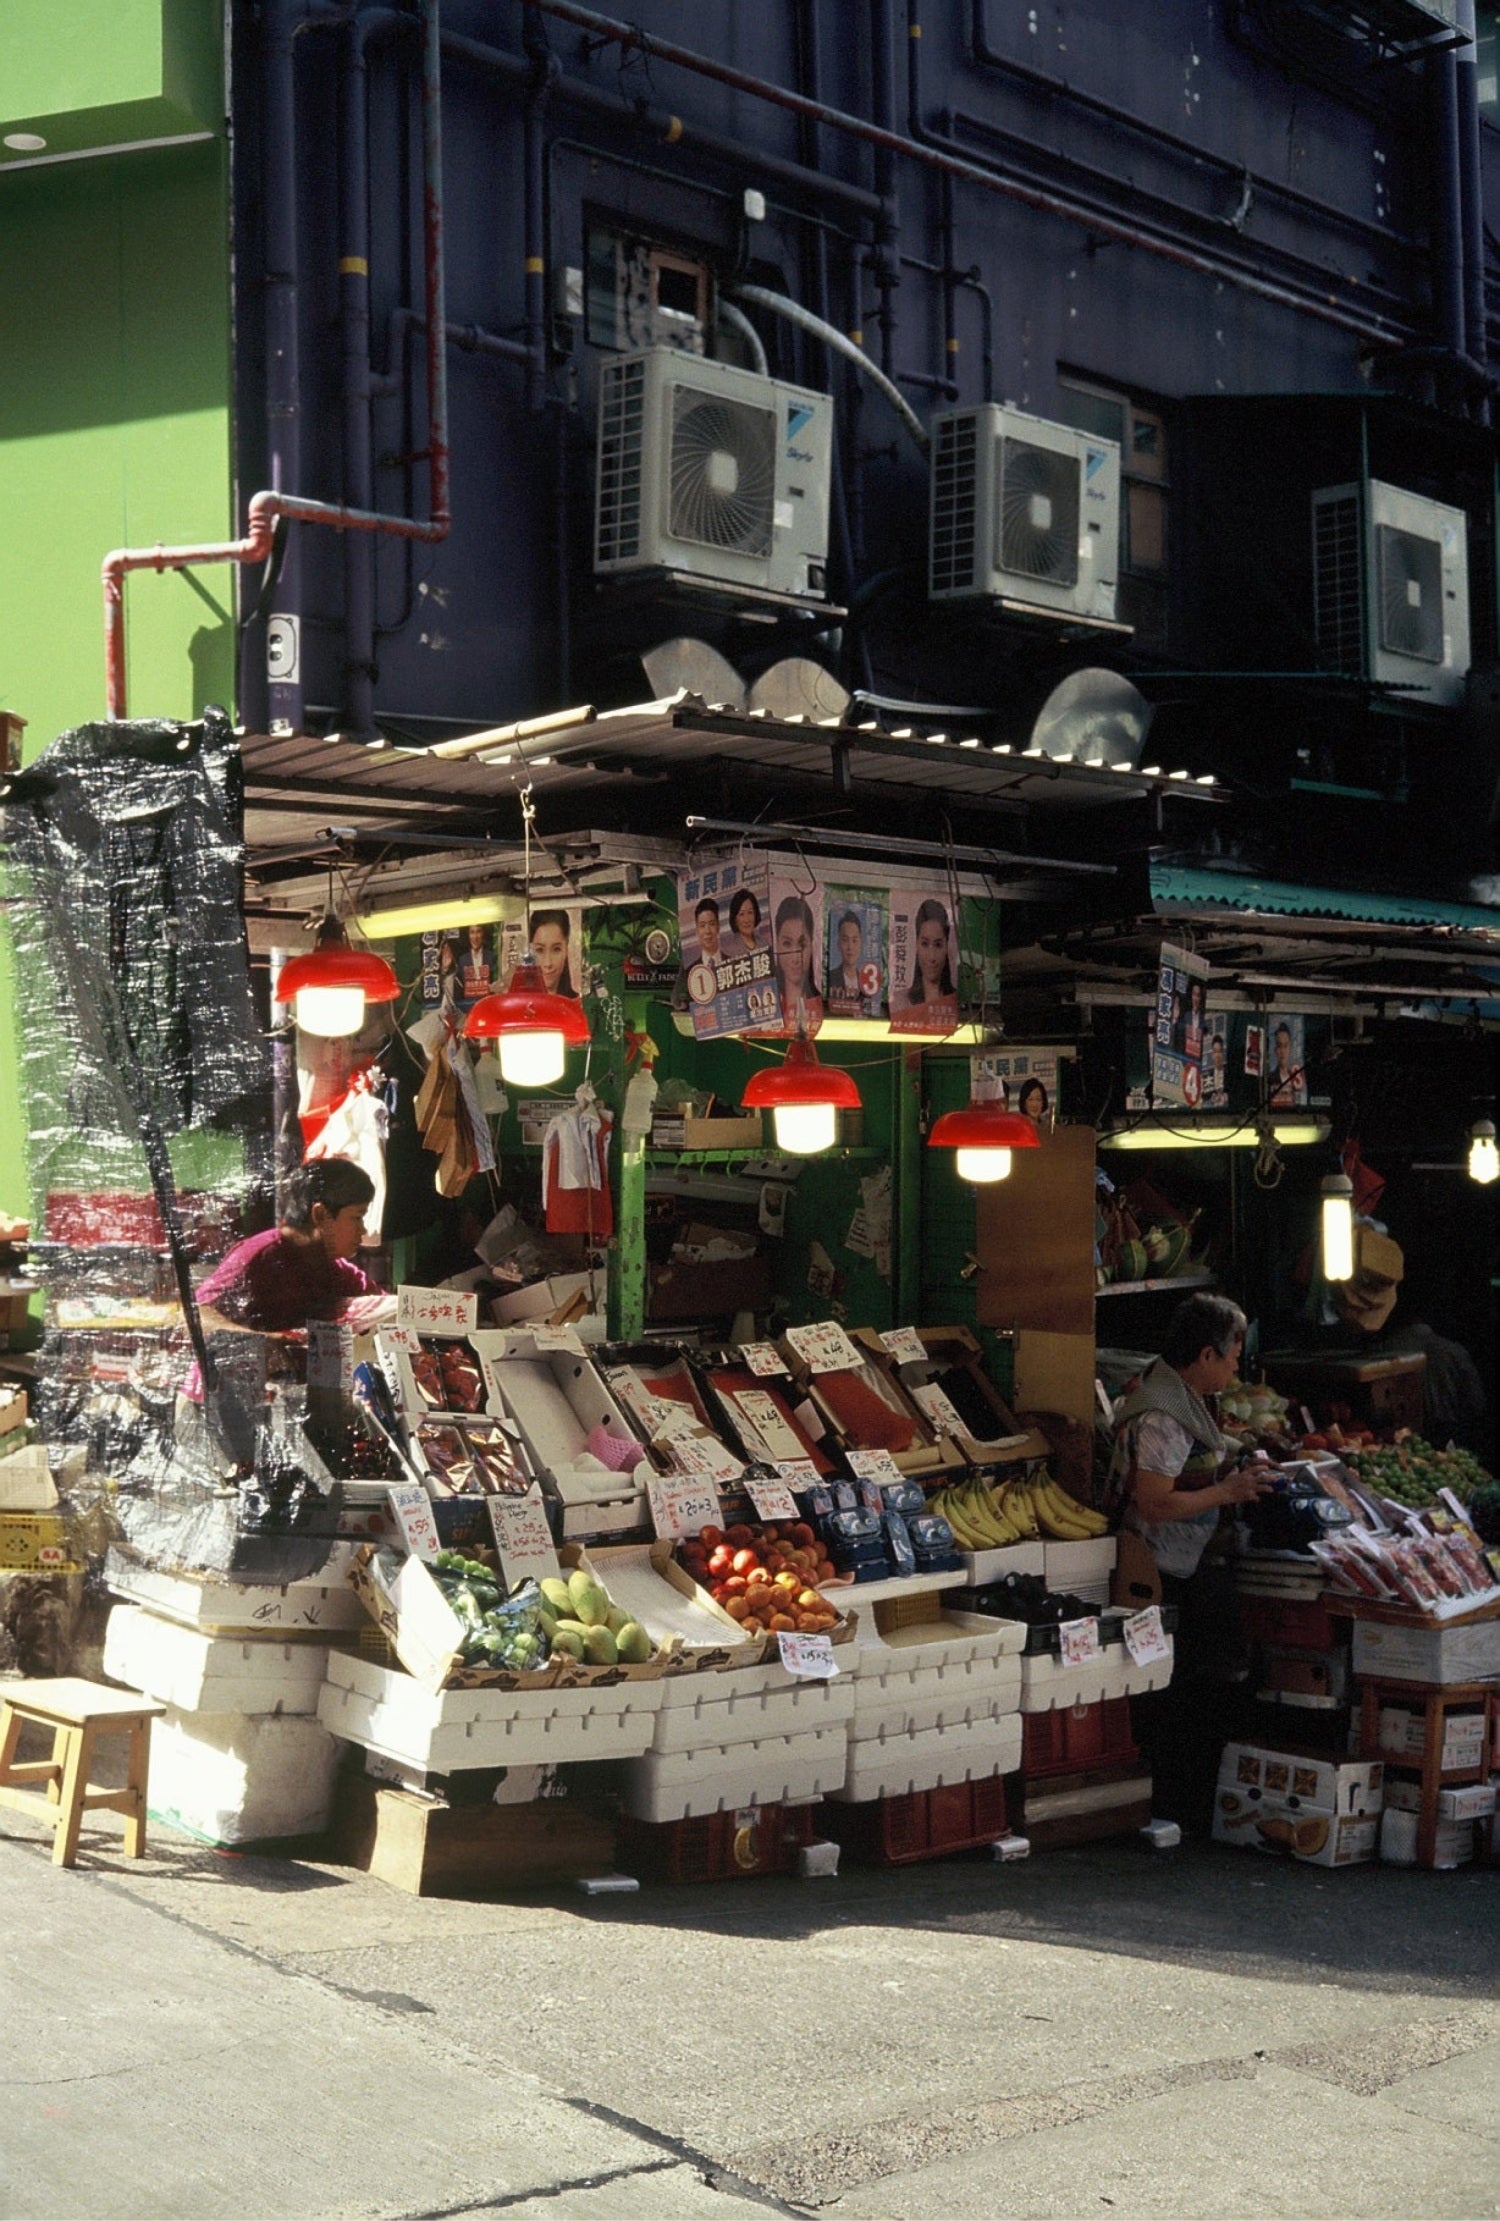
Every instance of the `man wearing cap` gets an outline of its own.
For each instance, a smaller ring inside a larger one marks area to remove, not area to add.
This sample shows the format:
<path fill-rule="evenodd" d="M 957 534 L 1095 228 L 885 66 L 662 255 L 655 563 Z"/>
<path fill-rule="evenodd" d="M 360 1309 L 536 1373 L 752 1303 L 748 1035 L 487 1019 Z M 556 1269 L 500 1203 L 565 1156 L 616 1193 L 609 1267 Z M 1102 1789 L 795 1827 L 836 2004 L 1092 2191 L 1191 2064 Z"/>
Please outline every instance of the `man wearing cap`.
<path fill-rule="evenodd" d="M 1378 1345 L 1361 1351 L 1361 1356 L 1422 1356 L 1426 1361 L 1423 1377 L 1423 1435 L 1440 1448 L 1455 1441 L 1482 1457 L 1490 1454 L 1487 1401 L 1482 1378 L 1470 1352 L 1459 1342 L 1439 1334 L 1422 1319 L 1405 1319 L 1395 1331 L 1387 1331 L 1404 1279 L 1404 1255 L 1398 1243 L 1370 1222 L 1355 1222 L 1354 1272 L 1349 1282 L 1332 1286 L 1333 1308 L 1341 1324 Z"/>
<path fill-rule="evenodd" d="M 1390 1317 L 1404 1273 L 1403 1251 L 1393 1239 L 1370 1224 L 1360 1223 L 1355 1228 L 1355 1270 L 1349 1282 L 1332 1284 L 1333 1307 L 1344 1324 L 1366 1335 L 1380 1334 Z"/>

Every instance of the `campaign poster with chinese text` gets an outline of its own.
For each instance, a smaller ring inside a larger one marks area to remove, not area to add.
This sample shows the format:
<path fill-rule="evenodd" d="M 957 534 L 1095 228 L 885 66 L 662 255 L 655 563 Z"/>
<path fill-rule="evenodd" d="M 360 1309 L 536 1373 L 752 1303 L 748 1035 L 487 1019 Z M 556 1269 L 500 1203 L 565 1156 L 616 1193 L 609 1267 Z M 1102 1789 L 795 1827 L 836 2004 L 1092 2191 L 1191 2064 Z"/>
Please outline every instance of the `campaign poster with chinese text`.
<path fill-rule="evenodd" d="M 959 957 L 951 902 L 947 892 L 900 889 L 892 893 L 888 958 L 888 993 L 891 1033 L 949 1035 L 959 1024 L 958 979 Z"/>
<path fill-rule="evenodd" d="M 971 1095 L 976 1099 L 999 1100 L 1006 1108 L 1029 1116 L 1042 1136 L 1051 1131 L 1056 1119 L 1059 1059 L 1056 1050 L 1019 1047 L 983 1052 L 970 1057 Z"/>
<path fill-rule="evenodd" d="M 585 982 L 585 957 L 582 907 L 537 904 L 522 918 L 507 920 L 502 933 L 499 968 L 502 991 L 508 985 L 513 970 L 528 957 L 540 972 L 544 991 L 571 998 L 581 997 Z"/>
<path fill-rule="evenodd" d="M 1272 1111 L 1306 1106 L 1309 1099 L 1305 1060 L 1305 1022 L 1302 1015 L 1272 1012 L 1268 1024 L 1270 1054 L 1264 1080 L 1268 1106 Z"/>
<path fill-rule="evenodd" d="M 780 1031 L 780 1013 L 773 977 L 768 866 L 764 858 L 749 856 L 705 861 L 677 878 L 680 943 L 695 1037 L 705 1039 L 742 1031 Z"/>
<path fill-rule="evenodd" d="M 1158 973 L 1156 1007 L 1153 1020 L 1151 1074 L 1154 1101 L 1196 1110 L 1203 1103 L 1208 969 L 1206 962 L 1187 951 L 1163 943 Z"/>
<path fill-rule="evenodd" d="M 773 998 L 777 1016 L 763 1029 L 791 1036 L 816 1034 L 824 1019 L 824 889 L 809 872 L 800 869 L 797 878 L 773 876 L 769 886 Z"/>
<path fill-rule="evenodd" d="M 824 1000 L 829 1016 L 876 1018 L 886 1014 L 885 962 L 888 922 L 888 895 L 885 889 L 830 884 L 825 891 Z"/>

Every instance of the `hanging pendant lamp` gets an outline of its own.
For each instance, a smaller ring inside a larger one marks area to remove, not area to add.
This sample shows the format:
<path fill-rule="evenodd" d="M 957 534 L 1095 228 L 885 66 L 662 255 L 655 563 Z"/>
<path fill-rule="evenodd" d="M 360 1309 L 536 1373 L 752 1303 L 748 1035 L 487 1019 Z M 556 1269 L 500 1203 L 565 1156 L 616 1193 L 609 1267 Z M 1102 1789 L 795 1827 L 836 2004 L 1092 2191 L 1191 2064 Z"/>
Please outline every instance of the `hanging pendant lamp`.
<path fill-rule="evenodd" d="M 937 1119 L 928 1137 L 928 1147 L 951 1147 L 957 1151 L 955 1170 L 961 1179 L 977 1184 L 992 1184 L 1010 1175 L 1013 1150 L 1040 1147 L 1040 1136 L 1033 1120 L 1022 1112 L 1009 1110 L 997 1099 L 977 1098 L 962 1109 L 945 1113 Z"/>
<path fill-rule="evenodd" d="M 362 1029 L 368 1003 L 394 1002 L 400 987 L 391 965 L 367 950 L 351 949 L 344 926 L 331 908 L 320 925 L 314 950 L 291 958 L 280 970 L 275 992 L 277 1004 L 292 1003 L 295 1024 L 304 1032 L 329 1038 L 353 1035 Z"/>
<path fill-rule="evenodd" d="M 1321 1243 L 1323 1278 L 1330 1283 L 1349 1282 L 1354 1276 L 1353 1215 L 1353 1183 L 1344 1173 L 1337 1173 L 1324 1178 L 1321 1184 L 1322 1212 Z"/>
<path fill-rule="evenodd" d="M 1500 1154 L 1497 1150 L 1496 1127 L 1491 1120 L 1481 1120 L 1472 1127 L 1467 1167 L 1469 1177 L 1478 1184 L 1487 1185 L 1500 1178 Z"/>
<path fill-rule="evenodd" d="M 536 963 L 528 958 L 517 966 L 505 991 L 485 996 L 468 1012 L 463 1029 L 465 1038 L 497 1041 L 501 1076 L 512 1086 L 546 1086 L 563 1075 L 567 1048 L 585 1046 L 591 1037 L 580 999 L 549 992 Z"/>
<path fill-rule="evenodd" d="M 837 1138 L 837 1115 L 840 1110 L 861 1108 L 861 1098 L 855 1081 L 846 1071 L 821 1065 L 811 1041 L 802 1035 L 792 1040 L 783 1062 L 755 1072 L 747 1083 L 742 1100 L 745 1110 L 771 1109 L 776 1146 L 791 1154 L 810 1155 L 831 1147 Z"/>

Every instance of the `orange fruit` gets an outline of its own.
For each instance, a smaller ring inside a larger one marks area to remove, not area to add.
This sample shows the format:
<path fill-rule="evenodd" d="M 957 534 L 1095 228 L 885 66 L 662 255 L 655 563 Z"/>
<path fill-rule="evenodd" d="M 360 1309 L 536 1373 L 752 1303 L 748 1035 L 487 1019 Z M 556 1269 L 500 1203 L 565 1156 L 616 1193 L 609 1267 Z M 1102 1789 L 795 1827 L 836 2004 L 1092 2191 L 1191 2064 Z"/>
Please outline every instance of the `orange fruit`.
<path fill-rule="evenodd" d="M 725 1599 L 725 1609 L 733 1619 L 743 1622 L 750 1615 L 751 1607 L 747 1598 L 742 1595 L 734 1595 Z"/>
<path fill-rule="evenodd" d="M 768 1625 L 770 1632 L 797 1631 L 797 1622 L 794 1616 L 785 1612 L 776 1612 L 771 1615 Z"/>

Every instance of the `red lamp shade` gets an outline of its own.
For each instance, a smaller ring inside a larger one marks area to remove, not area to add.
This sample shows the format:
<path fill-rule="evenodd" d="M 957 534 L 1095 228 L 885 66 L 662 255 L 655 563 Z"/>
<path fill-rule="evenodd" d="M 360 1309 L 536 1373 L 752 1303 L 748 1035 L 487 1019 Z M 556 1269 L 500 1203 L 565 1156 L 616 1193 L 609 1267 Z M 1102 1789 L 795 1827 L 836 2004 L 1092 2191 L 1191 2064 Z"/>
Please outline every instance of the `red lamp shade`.
<path fill-rule="evenodd" d="M 836 1137 L 836 1114 L 841 1109 L 859 1109 L 862 1101 L 853 1078 L 842 1070 L 822 1066 L 810 1041 L 799 1037 L 791 1042 L 783 1063 L 754 1073 L 746 1086 L 742 1100 L 745 1109 L 771 1109 L 775 1115 L 776 1143 L 791 1153 L 810 1154 L 832 1145 Z"/>
<path fill-rule="evenodd" d="M 306 1031 L 332 1036 L 356 1032 L 362 1024 L 366 1004 L 395 1001 L 400 987 L 391 965 L 369 951 L 350 948 L 342 923 L 330 913 L 322 922 L 314 949 L 289 960 L 279 972 L 275 994 L 277 1004 L 292 1002 L 297 1023 Z"/>
<path fill-rule="evenodd" d="M 937 1120 L 928 1137 L 928 1147 L 952 1147 L 958 1152 L 957 1169 L 960 1177 L 982 1183 L 1007 1177 L 1012 1150 L 1039 1147 L 1041 1138 L 1034 1122 L 1023 1113 L 1006 1109 L 997 1101 L 972 1101 L 964 1109 L 944 1114 Z"/>
<path fill-rule="evenodd" d="M 468 1013 L 463 1030 L 466 1038 L 498 1041 L 502 1076 L 513 1084 L 545 1085 L 561 1076 L 567 1047 L 586 1046 L 591 1035 L 580 999 L 547 991 L 538 967 L 529 960 L 517 966 L 505 992 L 484 996 Z"/>

